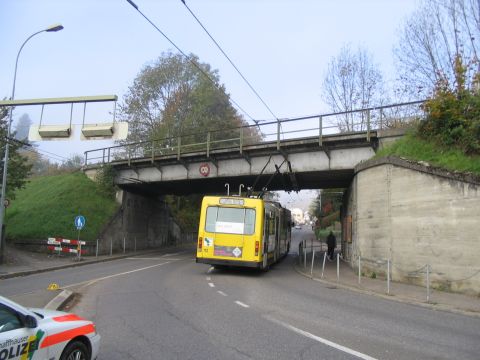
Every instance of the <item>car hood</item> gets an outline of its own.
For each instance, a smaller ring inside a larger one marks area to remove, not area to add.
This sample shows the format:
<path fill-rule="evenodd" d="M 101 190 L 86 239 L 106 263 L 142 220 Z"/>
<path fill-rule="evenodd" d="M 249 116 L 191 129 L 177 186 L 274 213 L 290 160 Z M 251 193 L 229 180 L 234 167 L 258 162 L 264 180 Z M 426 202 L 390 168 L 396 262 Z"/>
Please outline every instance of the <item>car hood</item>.
<path fill-rule="evenodd" d="M 45 319 L 50 319 L 54 317 L 63 316 L 68 314 L 66 312 L 51 310 L 39 308 L 29 308 L 30 311 L 40 315 Z"/>

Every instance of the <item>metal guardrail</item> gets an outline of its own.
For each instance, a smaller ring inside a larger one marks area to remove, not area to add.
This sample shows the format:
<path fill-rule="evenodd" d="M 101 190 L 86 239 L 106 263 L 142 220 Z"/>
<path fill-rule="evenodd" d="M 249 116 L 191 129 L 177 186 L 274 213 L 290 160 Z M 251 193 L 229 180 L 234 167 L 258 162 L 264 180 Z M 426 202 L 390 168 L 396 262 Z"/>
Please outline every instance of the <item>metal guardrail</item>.
<path fill-rule="evenodd" d="M 426 101 L 422 100 L 349 111 L 278 120 L 269 122 L 259 122 L 255 125 L 224 129 L 218 129 L 200 133 L 182 134 L 178 136 L 119 145 L 87 151 L 85 153 L 85 166 L 103 164 L 119 161 L 127 161 L 129 165 L 132 160 L 139 159 L 150 159 L 152 163 L 159 158 L 171 158 L 180 160 L 182 155 L 196 153 L 205 154 L 208 158 L 212 151 L 222 149 L 235 150 L 242 154 L 246 146 L 267 143 L 276 143 L 277 150 L 281 150 L 281 140 L 291 140 L 310 137 L 318 140 L 318 144 L 321 148 L 325 136 L 340 134 L 346 134 L 364 133 L 368 142 L 370 138 L 371 132 L 382 129 L 403 127 L 415 119 L 423 119 L 424 113 L 420 106 Z M 319 122 L 312 122 L 315 118 Z"/>

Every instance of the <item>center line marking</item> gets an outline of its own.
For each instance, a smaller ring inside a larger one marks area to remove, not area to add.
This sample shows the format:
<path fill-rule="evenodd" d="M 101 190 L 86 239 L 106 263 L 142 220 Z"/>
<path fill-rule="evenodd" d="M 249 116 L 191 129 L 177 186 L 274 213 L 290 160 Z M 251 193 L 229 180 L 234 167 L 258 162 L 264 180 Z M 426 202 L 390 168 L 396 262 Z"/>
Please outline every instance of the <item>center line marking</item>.
<path fill-rule="evenodd" d="M 265 318 L 275 323 L 306 337 L 336 349 L 365 360 L 376 360 L 376 359 L 368 355 L 362 353 L 341 345 L 320 337 L 308 332 L 295 327 L 289 324 L 273 318 L 269 316 L 265 316 Z"/>
<path fill-rule="evenodd" d="M 208 281 L 211 281 L 211 277 L 206 277 L 207 282 Z"/>
<path fill-rule="evenodd" d="M 236 304 L 245 308 L 249 308 L 250 306 L 244 303 L 239 301 L 235 301 Z"/>
<path fill-rule="evenodd" d="M 220 295 L 225 296 L 229 296 L 224 292 L 219 290 L 217 291 Z"/>
<path fill-rule="evenodd" d="M 216 287 L 215 286 L 213 283 L 209 282 L 208 285 L 212 288 Z"/>

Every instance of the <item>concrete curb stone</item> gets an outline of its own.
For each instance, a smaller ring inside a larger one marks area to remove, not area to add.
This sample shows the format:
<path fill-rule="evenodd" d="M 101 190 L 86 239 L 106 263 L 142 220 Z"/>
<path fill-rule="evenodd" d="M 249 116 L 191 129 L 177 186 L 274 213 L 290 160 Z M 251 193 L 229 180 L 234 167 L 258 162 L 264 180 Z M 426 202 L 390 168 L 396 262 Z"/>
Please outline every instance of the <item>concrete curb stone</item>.
<path fill-rule="evenodd" d="M 65 304 L 73 298 L 75 294 L 71 291 L 66 289 L 63 289 L 61 293 L 54 297 L 51 301 L 46 304 L 45 309 L 52 310 L 58 310 L 62 308 Z"/>

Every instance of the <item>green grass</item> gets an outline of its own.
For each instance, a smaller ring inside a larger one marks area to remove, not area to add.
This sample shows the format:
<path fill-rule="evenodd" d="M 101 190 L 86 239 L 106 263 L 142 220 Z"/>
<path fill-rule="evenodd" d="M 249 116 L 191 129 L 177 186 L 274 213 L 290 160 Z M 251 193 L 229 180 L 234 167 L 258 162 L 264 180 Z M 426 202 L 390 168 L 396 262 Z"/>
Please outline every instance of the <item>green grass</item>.
<path fill-rule="evenodd" d="M 31 179 L 26 188 L 18 191 L 6 213 L 7 240 L 33 240 L 46 239 L 50 237 L 61 237 L 69 239 L 77 239 L 79 233 L 74 226 L 74 217 L 80 214 L 86 218 L 86 224 L 80 233 L 80 239 L 94 241 L 102 228 L 119 207 L 112 198 L 100 190 L 98 186 L 81 172 L 75 173 L 41 177 Z"/>
<path fill-rule="evenodd" d="M 412 134 L 408 134 L 387 147 L 379 151 L 376 156 L 377 158 L 392 155 L 418 161 L 425 161 L 434 166 L 444 168 L 451 171 L 469 172 L 480 175 L 480 156 L 466 156 L 461 150 L 439 146 L 434 143 L 419 138 Z"/>

